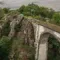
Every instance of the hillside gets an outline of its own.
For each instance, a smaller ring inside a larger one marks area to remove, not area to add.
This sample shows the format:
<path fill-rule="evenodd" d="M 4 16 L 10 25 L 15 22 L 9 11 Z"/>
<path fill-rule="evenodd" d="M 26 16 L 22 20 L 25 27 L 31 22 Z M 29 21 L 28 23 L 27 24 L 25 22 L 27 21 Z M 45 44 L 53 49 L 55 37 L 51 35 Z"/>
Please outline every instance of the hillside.
<path fill-rule="evenodd" d="M 3 51 L 5 50 L 1 51 L 3 55 L 1 56 L 0 54 L 0 59 L 3 60 L 9 60 L 7 59 L 12 60 L 21 60 L 19 59 L 24 60 L 24 59 L 28 60 L 31 59 L 29 60 L 34 60 L 34 53 L 35 55 L 34 48 L 35 50 L 34 45 L 34 32 L 32 24 L 28 21 L 26 21 L 28 20 L 23 17 L 19 15 L 15 15 L 13 16 L 9 15 L 8 17 L 7 15 L 5 22 L 2 23 L 0 29 L 0 35 L 1 39 L 0 37 L 2 45 L 4 43 L 5 43 L 6 47 L 5 45 L 6 48 L 2 48 L 4 49 L 10 49 L 5 51 L 5 52 Z M 7 43 L 8 41 L 8 45 L 6 45 Z M 3 47 L 3 46 L 4 45 L 0 46 Z M 5 40 L 6 42 L 3 41 Z M 33 34 L 32 35 L 32 33 L 33 33 Z M 2 39 L 3 39 L 3 40 L 2 41 Z M 8 40 L 7 41 L 7 39 L 8 39 Z M 9 48 L 9 46 L 10 46 L 10 47 Z M 31 50 L 32 49 L 34 50 Z M 8 52 L 8 53 L 7 54 L 7 52 Z M 32 54 L 31 55 L 31 53 L 32 53 Z M 4 55 L 5 54 L 5 57 Z"/>

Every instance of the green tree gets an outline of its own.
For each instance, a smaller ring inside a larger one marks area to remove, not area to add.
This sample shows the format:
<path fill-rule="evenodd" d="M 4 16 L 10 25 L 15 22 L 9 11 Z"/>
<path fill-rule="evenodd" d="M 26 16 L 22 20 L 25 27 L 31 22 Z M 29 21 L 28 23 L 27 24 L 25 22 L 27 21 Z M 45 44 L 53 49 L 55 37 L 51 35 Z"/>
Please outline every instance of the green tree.
<path fill-rule="evenodd" d="M 55 12 L 53 9 L 49 9 L 48 19 L 49 17 L 51 20 Z"/>
<path fill-rule="evenodd" d="M 39 15 L 39 6 L 35 4 L 31 3 L 33 4 L 27 4 L 29 5 L 25 6 L 24 5 L 19 8 L 18 10 L 20 13 L 24 13 L 23 14 L 28 16 Z"/>
<path fill-rule="evenodd" d="M 17 10 L 21 13 L 23 13 L 25 8 L 25 6 L 23 5 Z"/>
<path fill-rule="evenodd" d="M 54 23 L 59 24 L 60 26 L 60 13 L 58 12 L 54 14 L 53 17 Z"/>
<path fill-rule="evenodd" d="M 2 19 L 4 15 L 4 13 L 3 9 L 0 8 L 0 19 Z"/>
<path fill-rule="evenodd" d="M 29 11 L 31 15 L 39 15 L 40 11 L 40 9 L 38 5 L 31 3 L 33 4 L 30 4 L 27 6 L 28 10 Z"/>
<path fill-rule="evenodd" d="M 5 14 L 9 13 L 9 8 L 3 8 L 3 10 Z"/>
<path fill-rule="evenodd" d="M 2 29 L 2 35 L 4 36 L 8 36 L 8 35 L 10 31 L 10 21 L 7 21 L 4 25 Z"/>
<path fill-rule="evenodd" d="M 40 15 L 45 18 L 48 18 L 49 14 L 49 9 L 44 7 L 40 7 Z"/>
<path fill-rule="evenodd" d="M 8 37 L 4 36 L 0 39 L 0 60 L 8 60 L 8 56 L 10 49 L 10 39 Z"/>

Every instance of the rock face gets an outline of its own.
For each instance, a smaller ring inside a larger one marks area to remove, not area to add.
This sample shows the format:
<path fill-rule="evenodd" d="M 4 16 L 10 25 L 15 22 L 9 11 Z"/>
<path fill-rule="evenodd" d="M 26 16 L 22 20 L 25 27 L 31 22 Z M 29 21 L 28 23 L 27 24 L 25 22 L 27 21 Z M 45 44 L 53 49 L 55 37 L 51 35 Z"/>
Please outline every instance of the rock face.
<path fill-rule="evenodd" d="M 34 60 L 34 53 L 33 53 L 33 50 L 34 50 L 34 41 L 35 39 L 34 39 L 34 29 L 32 23 L 31 23 L 26 19 L 25 18 L 19 15 L 16 16 L 7 16 L 6 20 L 7 19 L 3 26 L 2 26 L 1 30 L 2 32 L 1 32 L 1 36 L 8 36 L 12 40 L 12 46 L 11 46 L 11 49 L 9 54 L 9 60 L 25 60 L 25 59 L 28 60 L 31 59 L 31 56 L 33 59 Z M 4 32 L 8 32 L 8 33 L 3 34 Z M 33 49 L 32 51 L 31 49 Z M 10 30 L 8 31 L 8 30 Z M 29 52 L 29 51 L 31 51 Z M 7 27 L 8 27 L 8 28 Z M 30 49 L 30 50 L 29 49 Z"/>
<path fill-rule="evenodd" d="M 17 36 L 19 37 L 23 37 L 24 34 L 25 44 L 31 45 L 30 46 L 34 44 L 34 30 L 32 24 L 28 21 L 24 19 L 22 22 L 21 30 L 19 31 Z"/>

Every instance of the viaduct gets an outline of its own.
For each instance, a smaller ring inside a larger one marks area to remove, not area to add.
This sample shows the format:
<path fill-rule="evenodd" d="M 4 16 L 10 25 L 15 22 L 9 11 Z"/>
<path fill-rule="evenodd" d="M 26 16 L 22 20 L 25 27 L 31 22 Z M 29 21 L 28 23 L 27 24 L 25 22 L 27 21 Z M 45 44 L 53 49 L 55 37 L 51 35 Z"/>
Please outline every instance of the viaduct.
<path fill-rule="evenodd" d="M 32 22 L 34 28 L 35 42 L 36 43 L 34 43 L 36 48 L 36 52 L 35 59 L 38 60 L 47 60 L 47 56 L 48 44 L 48 40 L 49 36 L 54 36 L 54 38 L 56 38 L 60 43 L 60 26 L 59 26 L 52 24 L 48 23 L 50 22 L 46 22 L 30 19 L 32 20 L 27 19 Z"/>

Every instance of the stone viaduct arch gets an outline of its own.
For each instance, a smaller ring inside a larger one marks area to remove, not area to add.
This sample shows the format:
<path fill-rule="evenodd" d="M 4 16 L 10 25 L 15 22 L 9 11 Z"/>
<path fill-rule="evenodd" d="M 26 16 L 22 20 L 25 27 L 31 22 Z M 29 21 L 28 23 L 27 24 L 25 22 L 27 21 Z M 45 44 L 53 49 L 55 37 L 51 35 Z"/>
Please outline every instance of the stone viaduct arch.
<path fill-rule="evenodd" d="M 37 58 L 38 56 L 37 60 L 47 60 L 48 48 L 48 39 L 51 35 L 52 36 L 59 41 L 53 34 L 45 32 L 46 33 L 41 34 L 40 39 L 38 43 L 38 51 Z"/>
<path fill-rule="evenodd" d="M 34 42 L 36 49 L 36 51 L 35 60 L 47 60 L 47 56 L 48 44 L 48 38 L 50 35 L 54 37 L 55 38 L 60 42 L 60 33 L 53 30 L 49 28 L 42 25 L 40 25 L 33 23 L 34 29 L 35 40 L 35 44 Z"/>

